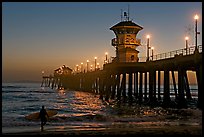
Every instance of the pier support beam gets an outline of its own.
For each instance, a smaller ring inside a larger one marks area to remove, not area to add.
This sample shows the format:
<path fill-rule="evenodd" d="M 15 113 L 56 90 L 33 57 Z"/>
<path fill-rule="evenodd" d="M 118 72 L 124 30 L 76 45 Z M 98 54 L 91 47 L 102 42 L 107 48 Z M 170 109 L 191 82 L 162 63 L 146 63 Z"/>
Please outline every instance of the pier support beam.
<path fill-rule="evenodd" d="M 98 77 L 96 77 L 95 80 L 95 93 L 98 94 L 98 88 L 99 84 L 98 81 Z"/>
<path fill-rule="evenodd" d="M 161 79 L 160 81 L 161 73 L 159 69 L 158 72 L 158 100 L 160 101 L 161 100 L 160 89 Z"/>
<path fill-rule="evenodd" d="M 122 80 L 123 78 L 121 85 L 122 83 L 122 95 L 125 103 L 126 99 L 126 73 L 123 73 L 123 77 Z"/>
<path fill-rule="evenodd" d="M 109 74 L 106 74 L 106 79 L 105 92 L 105 101 L 108 101 L 109 103 L 109 99 L 111 90 L 111 83 L 112 85 L 111 80 L 111 74 L 107 73 Z"/>
<path fill-rule="evenodd" d="M 128 95 L 129 101 L 131 104 L 133 99 L 132 96 L 132 73 L 130 71 L 129 75 L 128 86 Z"/>
<path fill-rule="evenodd" d="M 163 93 L 164 95 L 163 100 L 163 104 L 164 106 L 168 106 L 171 100 L 170 97 L 170 90 L 169 83 L 170 85 L 169 78 L 169 70 L 165 70 L 164 73 L 164 89 Z"/>
<path fill-rule="evenodd" d="M 140 72 L 139 83 L 139 95 L 138 100 L 139 98 L 139 103 L 141 103 L 143 99 L 143 94 L 142 90 L 143 84 L 143 72 Z"/>
<path fill-rule="evenodd" d="M 117 74 L 116 82 L 117 88 L 117 93 L 116 97 L 117 95 L 117 100 L 119 100 L 120 102 L 121 98 L 121 93 L 120 80 L 120 74 Z"/>
<path fill-rule="evenodd" d="M 41 87 L 43 87 L 44 81 L 44 77 L 42 80 Z"/>
<path fill-rule="evenodd" d="M 154 75 L 153 77 L 154 73 L 153 75 L 154 71 L 152 69 L 149 73 L 149 101 L 152 102 L 153 100 L 153 87 Z"/>
<path fill-rule="evenodd" d="M 174 93 L 175 91 L 174 96 L 175 94 L 175 99 L 177 99 L 177 90 L 175 77 L 173 69 L 171 72 L 172 76 L 173 83 L 174 89 Z"/>
<path fill-rule="evenodd" d="M 144 80 L 144 100 L 147 100 L 147 72 L 145 72 L 144 75 L 145 75 Z"/>
<path fill-rule="evenodd" d="M 178 71 L 178 97 L 177 101 L 178 103 L 178 107 L 185 107 L 186 105 L 186 101 L 184 97 L 184 71 L 181 67 Z"/>
<path fill-rule="evenodd" d="M 187 75 L 187 71 L 185 71 L 184 74 L 184 87 L 186 92 L 186 96 L 187 100 L 191 100 L 192 99 L 190 91 L 188 79 Z"/>
<path fill-rule="evenodd" d="M 153 101 L 156 101 L 156 91 L 157 93 L 156 88 L 156 71 L 154 69 L 153 74 Z"/>
<path fill-rule="evenodd" d="M 105 81 L 104 74 L 101 74 L 99 80 L 99 86 L 100 84 L 99 89 L 99 96 L 100 94 L 99 99 L 103 100 L 104 92 L 104 83 Z"/>
<path fill-rule="evenodd" d="M 203 97 L 202 84 L 203 84 L 202 81 L 202 64 L 200 65 L 196 68 L 196 75 L 198 86 L 198 105 L 197 103 L 198 108 L 203 109 L 203 105 L 202 107 L 203 104 L 203 100 L 202 102 L 203 99 Z"/>
<path fill-rule="evenodd" d="M 111 94 L 111 99 L 114 99 L 115 98 L 116 90 L 116 86 L 117 82 L 116 75 L 114 73 L 111 78 L 113 80 L 111 80 L 113 84 L 112 83 Z"/>
<path fill-rule="evenodd" d="M 138 72 L 135 72 L 134 75 L 134 95 L 137 100 L 138 97 Z"/>

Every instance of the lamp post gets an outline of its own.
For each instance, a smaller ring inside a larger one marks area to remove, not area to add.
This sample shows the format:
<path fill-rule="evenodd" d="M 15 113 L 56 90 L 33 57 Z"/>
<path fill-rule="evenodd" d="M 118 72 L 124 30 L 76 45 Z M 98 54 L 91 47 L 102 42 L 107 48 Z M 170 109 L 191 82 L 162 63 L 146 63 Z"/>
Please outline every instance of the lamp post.
<path fill-rule="evenodd" d="M 44 71 L 42 71 L 42 78 L 44 75 Z"/>
<path fill-rule="evenodd" d="M 185 40 L 186 51 L 186 55 L 187 55 L 188 43 L 189 36 L 188 38 L 186 35 Z"/>
<path fill-rule="evenodd" d="M 95 57 L 95 72 L 96 70 L 96 63 L 97 57 Z"/>
<path fill-rule="evenodd" d="M 87 73 L 89 71 L 88 68 L 89 59 L 88 61 L 87 59 Z"/>
<path fill-rule="evenodd" d="M 106 56 L 105 63 L 107 63 L 107 58 L 108 52 L 105 52 L 105 58 Z"/>
<path fill-rule="evenodd" d="M 100 69 L 99 63 L 97 63 L 97 70 Z"/>
<path fill-rule="evenodd" d="M 151 47 L 152 53 L 152 61 L 153 59 L 153 53 L 154 47 Z"/>
<path fill-rule="evenodd" d="M 198 35 L 197 28 L 197 22 L 198 18 L 199 18 L 197 14 L 194 16 L 195 22 L 195 51 L 199 50 L 198 49 L 197 46 L 197 33 Z"/>
<path fill-rule="evenodd" d="M 90 65 L 90 71 L 92 71 L 93 67 L 93 65 Z"/>
<path fill-rule="evenodd" d="M 77 70 L 76 71 L 78 74 L 78 63 L 76 66 Z"/>
<path fill-rule="evenodd" d="M 81 72 L 83 72 L 83 61 L 81 64 Z"/>
<path fill-rule="evenodd" d="M 150 49 L 149 43 L 150 35 L 147 35 L 147 60 L 145 61 L 149 61 L 149 47 Z"/>

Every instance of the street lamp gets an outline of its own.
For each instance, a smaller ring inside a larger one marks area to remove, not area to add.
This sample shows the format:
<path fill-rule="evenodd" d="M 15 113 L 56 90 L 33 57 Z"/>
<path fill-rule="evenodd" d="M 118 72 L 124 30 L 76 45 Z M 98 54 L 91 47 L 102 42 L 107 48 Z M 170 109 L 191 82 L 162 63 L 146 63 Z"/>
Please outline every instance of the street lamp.
<path fill-rule="evenodd" d="M 81 64 L 81 72 L 83 72 L 83 61 Z"/>
<path fill-rule="evenodd" d="M 149 47 L 150 49 L 149 43 L 150 35 L 147 35 L 147 60 L 145 61 L 149 61 Z"/>
<path fill-rule="evenodd" d="M 96 63 L 97 57 L 95 57 L 95 72 L 96 70 Z"/>
<path fill-rule="evenodd" d="M 97 70 L 100 69 L 99 63 L 97 63 Z"/>
<path fill-rule="evenodd" d="M 154 47 L 151 47 L 152 53 L 152 61 L 153 59 L 153 53 Z"/>
<path fill-rule="evenodd" d="M 187 55 L 188 43 L 188 39 L 190 38 L 186 36 L 185 38 L 186 50 L 186 55 Z"/>
<path fill-rule="evenodd" d="M 107 58 L 108 52 L 105 52 L 106 60 L 105 60 L 107 64 Z"/>
<path fill-rule="evenodd" d="M 89 59 L 88 61 L 87 59 L 87 73 L 89 71 L 88 68 Z"/>
<path fill-rule="evenodd" d="M 78 74 L 78 63 L 76 66 L 77 70 L 76 70 Z"/>
<path fill-rule="evenodd" d="M 195 22 L 195 51 L 199 50 L 197 48 L 197 33 L 198 35 L 197 28 L 197 21 L 199 17 L 197 14 L 194 16 Z"/>
<path fill-rule="evenodd" d="M 44 71 L 42 71 L 42 76 L 44 76 Z"/>

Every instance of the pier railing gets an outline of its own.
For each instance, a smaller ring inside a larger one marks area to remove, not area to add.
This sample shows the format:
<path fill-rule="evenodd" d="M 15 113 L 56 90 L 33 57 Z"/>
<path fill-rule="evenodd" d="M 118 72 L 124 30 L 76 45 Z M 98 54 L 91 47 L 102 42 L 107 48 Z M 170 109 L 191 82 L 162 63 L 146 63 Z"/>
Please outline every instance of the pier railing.
<path fill-rule="evenodd" d="M 156 61 L 154 60 L 159 60 L 163 59 L 172 58 L 176 56 L 174 55 L 180 55 L 184 56 L 186 55 L 190 55 L 194 54 L 195 50 L 195 46 L 191 46 L 193 47 L 190 47 L 186 49 L 187 48 L 179 49 L 174 51 L 166 52 L 168 53 L 163 53 L 155 55 L 153 55 L 153 58 L 151 55 L 150 60 Z M 202 51 L 202 45 L 200 45 L 196 48 L 198 48 L 198 52 L 201 53 Z"/>
<path fill-rule="evenodd" d="M 164 53 L 153 55 L 153 58 L 151 55 L 149 58 L 150 61 L 162 60 L 163 59 L 172 58 L 176 56 L 177 55 L 181 55 L 183 56 L 190 55 L 194 54 L 195 50 L 195 46 L 193 46 L 186 49 L 187 48 L 185 48 L 172 51 Z M 139 57 L 139 62 L 146 62 L 147 58 L 148 57 Z M 202 51 L 202 45 L 198 45 L 197 48 L 198 48 L 198 52 L 201 53 Z M 109 63 L 110 63 L 113 61 L 111 60 Z"/>

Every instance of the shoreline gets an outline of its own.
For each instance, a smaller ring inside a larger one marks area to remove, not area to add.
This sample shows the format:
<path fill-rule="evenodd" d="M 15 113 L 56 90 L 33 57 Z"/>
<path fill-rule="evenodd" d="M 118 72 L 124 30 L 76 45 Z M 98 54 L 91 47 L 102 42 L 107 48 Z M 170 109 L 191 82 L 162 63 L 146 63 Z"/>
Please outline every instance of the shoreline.
<path fill-rule="evenodd" d="M 138 126 L 138 125 L 126 123 L 121 123 L 123 124 L 115 124 L 107 126 L 97 127 L 83 127 L 63 126 L 46 126 L 44 127 L 45 131 L 40 131 L 40 127 L 18 127 L 10 128 L 10 133 L 8 129 L 7 132 L 2 133 L 2 135 L 73 135 L 75 136 L 80 135 L 78 136 L 87 135 L 92 135 L 96 136 L 101 135 L 157 135 L 173 135 L 202 136 L 202 125 L 152 125 Z"/>

